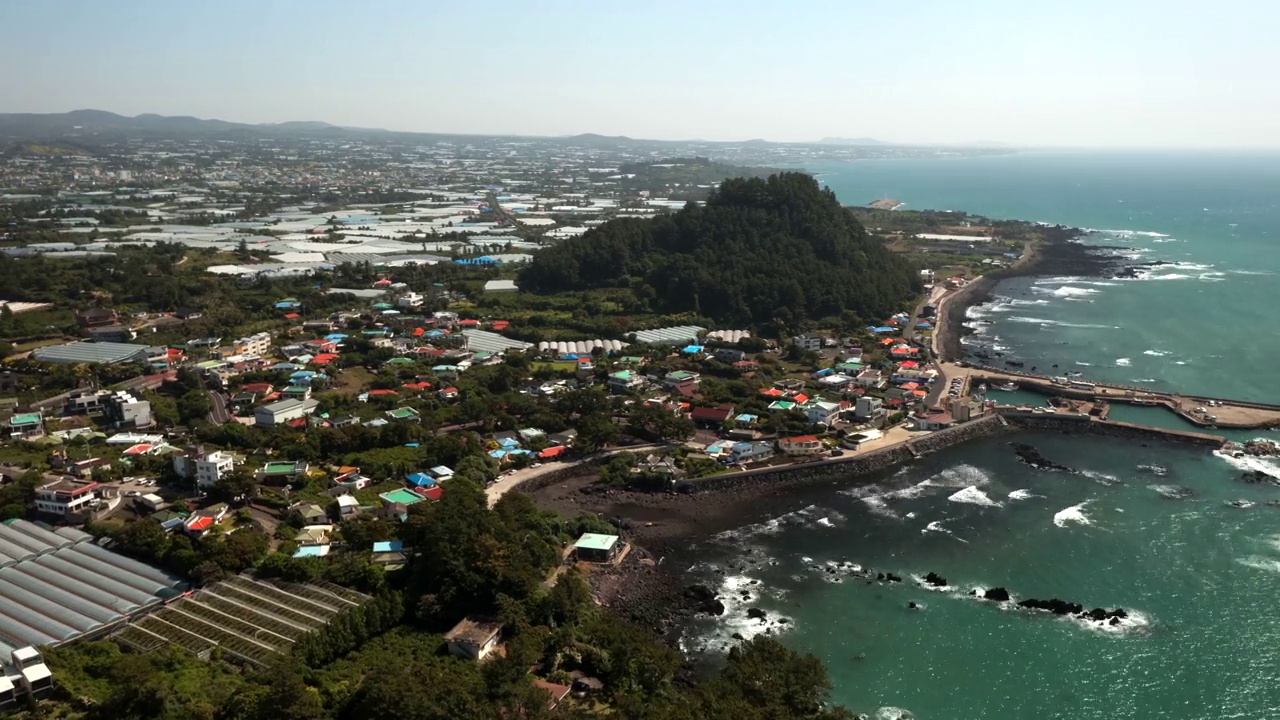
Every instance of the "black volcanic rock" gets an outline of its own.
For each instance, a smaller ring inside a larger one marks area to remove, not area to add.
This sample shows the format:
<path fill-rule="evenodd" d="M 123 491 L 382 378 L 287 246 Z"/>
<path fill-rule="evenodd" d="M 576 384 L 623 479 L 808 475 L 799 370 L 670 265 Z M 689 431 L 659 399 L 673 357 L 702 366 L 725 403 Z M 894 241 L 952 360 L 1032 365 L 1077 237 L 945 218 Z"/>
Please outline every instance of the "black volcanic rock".
<path fill-rule="evenodd" d="M 755 619 L 762 619 L 766 618 L 767 614 L 764 610 L 757 608 L 748 608 L 747 614 L 748 618 Z"/>
<path fill-rule="evenodd" d="M 999 602 L 1009 601 L 1011 597 L 1008 591 L 1004 588 L 1000 587 L 988 589 L 982 595 L 983 599 Z"/>
<path fill-rule="evenodd" d="M 1013 446 L 1020 461 L 1036 469 L 1065 471 L 1070 472 L 1072 469 L 1056 463 L 1046 457 L 1036 448 L 1028 444 L 1020 443 Z"/>
<path fill-rule="evenodd" d="M 943 577 L 933 572 L 929 572 L 924 578 L 924 583 L 934 587 L 943 587 L 948 585 L 947 580 Z"/>

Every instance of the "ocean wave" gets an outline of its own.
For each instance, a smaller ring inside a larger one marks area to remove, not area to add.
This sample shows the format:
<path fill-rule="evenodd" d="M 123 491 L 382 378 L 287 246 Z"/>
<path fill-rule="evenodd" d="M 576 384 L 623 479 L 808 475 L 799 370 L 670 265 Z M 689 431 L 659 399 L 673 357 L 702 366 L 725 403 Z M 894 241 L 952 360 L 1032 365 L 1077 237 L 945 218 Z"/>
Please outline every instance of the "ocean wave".
<path fill-rule="evenodd" d="M 1019 489 L 1011 492 L 1007 496 L 1009 500 L 1021 500 L 1030 499 L 1036 497 L 1043 497 L 1034 494 L 1028 489 Z"/>
<path fill-rule="evenodd" d="M 781 623 L 777 621 L 780 616 L 771 613 L 764 618 L 752 618 L 747 614 L 750 609 L 757 606 L 761 597 L 777 601 L 786 593 L 776 588 L 769 588 L 760 580 L 747 575 L 729 575 L 724 577 L 718 589 L 717 597 L 724 605 L 726 611 L 716 620 L 720 630 L 714 637 L 703 638 L 705 643 L 702 649 L 724 651 L 735 642 L 731 637 L 735 633 L 748 640 L 760 634 L 785 632 L 793 626 L 792 622 Z"/>
<path fill-rule="evenodd" d="M 1118 367 L 1127 367 L 1131 366 L 1132 362 L 1129 358 L 1119 358 L 1115 360 L 1115 365 Z"/>
<path fill-rule="evenodd" d="M 1142 632 L 1149 628 L 1151 623 L 1150 618 L 1142 612 L 1131 610 L 1126 610 L 1127 618 L 1116 618 L 1117 622 L 1113 625 L 1110 620 L 1100 621 L 1095 621 L 1087 617 L 1079 617 L 1073 616 L 1072 620 L 1077 624 L 1087 629 L 1114 635 L 1124 635 L 1136 632 Z"/>
<path fill-rule="evenodd" d="M 1134 379 L 1131 379 L 1131 382 L 1137 383 L 1148 384 L 1157 382 L 1157 379 L 1153 378 L 1138 378 Z"/>
<path fill-rule="evenodd" d="M 990 475 L 981 469 L 969 464 L 960 464 L 946 469 L 932 476 L 915 487 L 958 488 L 963 488 L 973 486 L 983 486 L 989 484 L 992 479 Z"/>
<path fill-rule="evenodd" d="M 1116 475 L 1089 470 L 1081 470 L 1077 472 L 1082 476 L 1095 481 L 1106 486 L 1111 486 L 1122 482 Z"/>
<path fill-rule="evenodd" d="M 1070 523 L 1074 523 L 1082 525 L 1092 525 L 1091 521 L 1084 511 L 1084 508 L 1088 505 L 1089 501 L 1088 501 L 1066 508 L 1056 513 L 1053 517 L 1053 521 L 1054 525 L 1060 528 L 1064 528 Z"/>
<path fill-rule="evenodd" d="M 1237 559 L 1236 562 L 1250 568 L 1278 573 L 1280 573 L 1280 560 L 1255 555 L 1244 558 Z"/>
<path fill-rule="evenodd" d="M 871 720 L 915 720 L 914 714 L 903 708 L 891 706 L 884 706 L 877 709 L 873 715 Z"/>
<path fill-rule="evenodd" d="M 992 499 L 975 486 L 968 486 L 950 495 L 947 499 L 952 502 L 971 504 L 987 507 L 1001 507 L 1002 504 Z"/>
<path fill-rule="evenodd" d="M 1166 234 L 1152 231 L 1117 229 L 1096 229 L 1086 228 L 1085 231 L 1089 233 L 1103 234 L 1107 234 L 1119 237 L 1139 237 L 1166 238 L 1171 236 Z"/>
<path fill-rule="evenodd" d="M 1184 499 L 1194 495 L 1194 491 L 1182 486 L 1171 484 L 1153 484 L 1146 487 L 1169 499 Z"/>
<path fill-rule="evenodd" d="M 921 534 L 935 533 L 946 534 L 959 541 L 967 544 L 967 541 L 955 535 L 954 532 L 947 528 L 939 521 L 931 521 L 925 528 L 921 530 Z"/>
<path fill-rule="evenodd" d="M 1075 365 L 1080 366 L 1084 366 L 1088 367 L 1093 365 L 1091 363 L 1082 361 L 1075 361 Z"/>
<path fill-rule="evenodd" d="M 1280 465 L 1276 460 L 1249 455 L 1236 456 L 1222 451 L 1215 451 L 1214 455 L 1224 460 L 1237 469 L 1243 472 L 1259 472 L 1276 479 L 1280 479 Z"/>
<path fill-rule="evenodd" d="M 1142 354 L 1157 357 L 1161 357 L 1169 355 L 1170 353 L 1166 351 L 1151 350 L 1147 350 Z"/>
<path fill-rule="evenodd" d="M 1067 284 L 1079 286 L 1096 287 L 1110 287 L 1119 285 L 1118 281 L 1089 279 L 1076 276 L 1057 276 L 1037 279 L 1033 283 L 1033 289 L 1040 287 Z"/>
<path fill-rule="evenodd" d="M 1021 316 L 1007 318 L 1008 322 L 1023 324 L 1038 324 L 1042 326 L 1048 326 L 1083 329 L 1121 329 L 1121 326 L 1114 326 L 1098 324 L 1072 323 L 1049 319 Z"/>
<path fill-rule="evenodd" d="M 834 527 L 836 523 L 843 522 L 846 518 L 837 511 L 816 505 L 809 505 L 799 510 L 757 523 L 722 532 L 714 536 L 714 539 L 729 542 L 742 542 L 758 536 L 767 536 L 776 535 L 789 527 L 810 526 L 816 524 Z"/>
<path fill-rule="evenodd" d="M 1051 295 L 1058 298 L 1067 299 L 1078 299 L 1097 294 L 1101 291 L 1090 287 L 1079 287 L 1075 285 L 1064 285 L 1053 287 L 1047 285 L 1043 286 L 1034 286 L 1032 290 Z"/>
<path fill-rule="evenodd" d="M 861 500 L 867 507 L 872 514 L 893 519 L 899 519 L 898 515 L 888 504 L 882 496 L 876 495 L 872 495 L 861 498 Z"/>

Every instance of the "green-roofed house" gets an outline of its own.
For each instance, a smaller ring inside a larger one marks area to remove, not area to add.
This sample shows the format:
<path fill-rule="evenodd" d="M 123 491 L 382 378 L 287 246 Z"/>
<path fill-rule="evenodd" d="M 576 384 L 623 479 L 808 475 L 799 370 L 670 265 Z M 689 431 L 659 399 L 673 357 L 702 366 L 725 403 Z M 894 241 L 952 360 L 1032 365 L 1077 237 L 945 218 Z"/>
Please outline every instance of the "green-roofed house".
<path fill-rule="evenodd" d="M 644 358 L 640 356 L 623 356 L 616 361 L 621 364 L 632 365 L 638 365 L 643 364 Z"/>
<path fill-rule="evenodd" d="M 411 407 L 400 407 L 389 411 L 385 414 L 392 420 L 403 422 L 420 422 L 420 417 L 419 412 L 415 409 Z"/>
<path fill-rule="evenodd" d="M 618 535 L 609 535 L 593 533 L 585 533 L 574 543 L 574 551 L 577 560 L 600 563 L 608 563 L 615 560 L 621 548 Z"/>
<path fill-rule="evenodd" d="M 644 385 L 644 378 L 639 374 L 629 370 L 623 370 L 612 373 L 608 376 L 608 385 L 611 391 L 618 393 L 624 393 L 632 391 Z"/>
<path fill-rule="evenodd" d="M 6 431 L 10 439 L 33 439 L 41 437 L 45 434 L 42 415 L 38 412 L 32 413 L 19 413 L 10 418 L 6 426 Z"/>
<path fill-rule="evenodd" d="M 797 403 L 791 401 L 781 400 L 772 402 L 768 407 L 769 410 L 774 411 L 788 411 L 797 408 Z"/>
<path fill-rule="evenodd" d="M 308 463 L 301 461 L 272 461 L 265 464 L 262 469 L 257 472 L 257 479 L 261 482 L 267 484 L 286 484 L 305 475 L 309 468 Z"/>

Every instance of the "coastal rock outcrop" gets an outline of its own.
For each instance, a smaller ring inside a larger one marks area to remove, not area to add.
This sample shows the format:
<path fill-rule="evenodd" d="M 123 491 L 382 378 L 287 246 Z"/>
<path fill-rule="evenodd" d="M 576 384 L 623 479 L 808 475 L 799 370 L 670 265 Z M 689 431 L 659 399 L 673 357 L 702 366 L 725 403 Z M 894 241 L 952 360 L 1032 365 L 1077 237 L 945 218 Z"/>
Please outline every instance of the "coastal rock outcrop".
<path fill-rule="evenodd" d="M 981 596 L 984 599 L 999 602 L 1005 602 L 1011 599 L 1009 592 L 1005 588 L 999 587 L 986 589 Z"/>
<path fill-rule="evenodd" d="M 1028 444 L 1020 443 L 1013 446 L 1020 461 L 1036 469 L 1071 472 L 1071 468 L 1058 464 L 1044 456 L 1038 449 Z"/>
<path fill-rule="evenodd" d="M 925 584 L 935 587 L 944 587 L 948 585 L 947 579 L 934 572 L 930 572 L 925 575 L 923 580 Z"/>
<path fill-rule="evenodd" d="M 719 616 L 724 614 L 726 608 L 713 590 L 705 585 L 695 584 L 686 587 L 683 594 L 694 612 Z"/>
<path fill-rule="evenodd" d="M 755 619 L 764 620 L 767 616 L 767 612 L 761 609 L 753 607 L 747 610 L 747 617 L 751 619 Z"/>

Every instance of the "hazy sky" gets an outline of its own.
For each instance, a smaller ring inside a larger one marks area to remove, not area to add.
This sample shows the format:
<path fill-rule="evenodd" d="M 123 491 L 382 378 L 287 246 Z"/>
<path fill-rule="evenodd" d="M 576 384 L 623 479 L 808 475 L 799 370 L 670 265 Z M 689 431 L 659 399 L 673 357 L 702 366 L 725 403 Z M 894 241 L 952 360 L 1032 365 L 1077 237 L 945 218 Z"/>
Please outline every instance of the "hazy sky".
<path fill-rule="evenodd" d="M 1177 0 L 915 0 L 903 3 L 855 0 L 622 2 L 614 0 L 515 2 L 252 0 L 0 0 L 0 25 L 7 29 L 0 51 L 0 112 L 58 112 L 81 108 L 198 116 L 248 122 L 309 120 L 402 130 L 557 135 L 590 132 L 649 138 L 803 141 L 838 135 L 918 143 L 992 140 L 1025 145 L 1159 147 L 1280 147 L 1280 4 L 1269 0 L 1200 2 Z"/>

